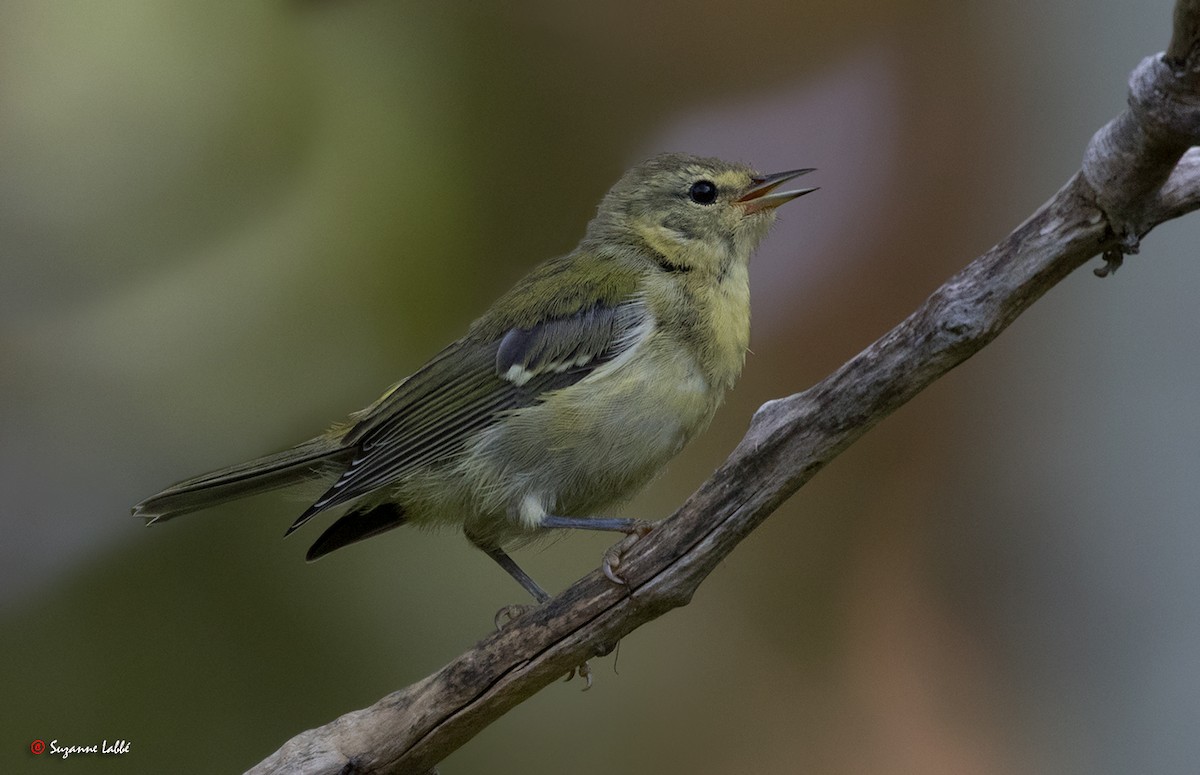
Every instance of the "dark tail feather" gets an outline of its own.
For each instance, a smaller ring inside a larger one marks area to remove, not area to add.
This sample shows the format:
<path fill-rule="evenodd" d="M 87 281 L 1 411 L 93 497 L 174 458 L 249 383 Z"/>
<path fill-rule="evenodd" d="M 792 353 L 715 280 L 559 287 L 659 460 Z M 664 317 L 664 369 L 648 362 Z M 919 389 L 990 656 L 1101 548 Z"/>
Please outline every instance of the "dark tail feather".
<path fill-rule="evenodd" d="M 336 438 L 319 437 L 285 451 L 232 466 L 179 482 L 133 507 L 132 514 L 147 519 L 147 524 L 170 519 L 185 514 L 218 505 L 227 501 L 276 489 L 304 481 L 331 464 L 348 465 L 354 454 L 354 449 L 343 447 Z"/>
<path fill-rule="evenodd" d="M 374 536 L 400 526 L 406 521 L 403 508 L 396 504 L 384 504 L 365 511 L 353 511 L 342 516 L 329 527 L 316 541 L 305 556 L 308 561 L 313 561 L 339 548 Z"/>

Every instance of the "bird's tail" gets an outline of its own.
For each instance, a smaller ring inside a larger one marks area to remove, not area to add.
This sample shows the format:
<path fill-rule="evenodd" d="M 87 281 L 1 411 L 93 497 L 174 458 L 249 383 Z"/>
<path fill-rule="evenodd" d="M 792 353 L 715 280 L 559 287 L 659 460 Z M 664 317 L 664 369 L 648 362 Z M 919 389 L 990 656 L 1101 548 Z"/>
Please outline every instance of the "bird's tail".
<path fill-rule="evenodd" d="M 147 519 L 147 525 L 217 505 L 231 500 L 296 484 L 324 473 L 339 463 L 348 464 L 355 449 L 344 447 L 336 437 L 322 436 L 281 452 L 218 470 L 179 482 L 133 507 L 132 515 Z"/>

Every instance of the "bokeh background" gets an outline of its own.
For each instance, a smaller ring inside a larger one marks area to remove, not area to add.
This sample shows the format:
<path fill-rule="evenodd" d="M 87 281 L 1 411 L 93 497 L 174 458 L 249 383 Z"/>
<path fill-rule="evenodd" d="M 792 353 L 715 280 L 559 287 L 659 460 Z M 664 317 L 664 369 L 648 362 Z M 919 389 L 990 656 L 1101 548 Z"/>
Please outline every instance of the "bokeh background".
<path fill-rule="evenodd" d="M 109 3 L 8 0 L 0 15 L 0 771 L 227 772 L 248 768 L 290 737 L 431 673 L 488 632 L 493 612 L 523 593 L 458 535 L 399 530 L 307 566 L 302 555 L 319 527 L 279 540 L 303 504 L 275 494 L 145 530 L 128 507 L 176 479 L 300 442 L 364 404 L 456 336 L 494 297 L 539 260 L 571 249 L 602 194 L 629 164 L 663 149 L 739 158 L 767 171 L 814 165 L 820 192 L 788 207 L 754 263 L 755 329 L 745 376 L 710 430 L 624 513 L 668 515 L 736 443 L 759 403 L 810 386 L 900 320 L 945 278 L 1020 223 L 1076 170 L 1089 135 L 1123 107 L 1127 72 L 1169 40 L 1170 1 L 1091 0 L 813 2 L 392 3 L 385 0 Z M 1194 302 L 1200 283 L 1200 216 L 1162 226 L 1113 279 L 1076 272 L 981 353 L 870 433 L 783 507 L 707 580 L 692 604 L 633 634 L 597 668 L 594 690 L 556 684 L 512 712 L 442 764 L 442 773 L 1194 773 L 1200 761 L 1200 352 Z M 552 590 L 595 568 L 609 538 L 577 535 L 517 558 Z M 129 755 L 53 760 L 28 753 L 36 738 L 80 745 L 125 738 Z"/>

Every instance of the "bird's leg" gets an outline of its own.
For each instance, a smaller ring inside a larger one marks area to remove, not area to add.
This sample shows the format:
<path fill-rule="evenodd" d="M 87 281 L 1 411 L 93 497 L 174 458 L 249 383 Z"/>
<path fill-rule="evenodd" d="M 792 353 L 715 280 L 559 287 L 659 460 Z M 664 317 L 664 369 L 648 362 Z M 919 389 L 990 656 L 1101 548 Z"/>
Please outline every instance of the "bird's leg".
<path fill-rule="evenodd" d="M 529 575 L 524 572 L 508 554 L 498 547 L 481 547 L 485 553 L 501 566 L 506 572 L 534 597 L 538 604 L 545 603 L 550 599 L 550 595 L 541 588 Z"/>
<path fill-rule="evenodd" d="M 616 584 L 627 585 L 626 581 L 617 574 L 622 556 L 635 543 L 653 529 L 653 525 L 645 520 L 624 518 L 606 518 L 566 517 L 546 514 L 540 521 L 540 527 L 554 529 L 577 529 L 620 532 L 627 534 L 625 538 L 605 552 L 602 564 L 602 569 L 606 577 Z"/>
<path fill-rule="evenodd" d="M 638 519 L 616 518 L 581 518 L 547 515 L 542 517 L 539 526 L 550 529 L 582 529 L 621 532 L 627 534 L 624 539 L 605 553 L 602 568 L 606 576 L 616 584 L 627 585 L 615 572 L 622 556 L 637 540 L 651 531 L 654 527 L 651 523 Z M 487 545 L 477 540 L 468 533 L 467 537 L 477 547 L 490 557 L 537 600 L 537 604 L 546 603 L 551 597 L 500 547 Z M 501 608 L 494 617 L 495 626 L 498 630 L 535 606 L 515 604 Z M 566 680 L 570 680 L 577 675 L 585 681 L 584 692 L 594 684 L 590 662 L 586 661 L 568 673 Z"/>
<path fill-rule="evenodd" d="M 490 557 L 527 591 L 534 597 L 538 604 L 544 603 L 550 599 L 550 595 L 543 589 L 526 573 L 517 564 L 508 554 L 498 547 L 484 544 L 477 540 L 468 533 L 467 537 L 472 543 Z M 503 625 L 517 618 L 534 606 L 519 604 L 513 604 L 502 608 L 494 615 L 494 622 L 497 629 L 502 629 Z"/>
<path fill-rule="evenodd" d="M 528 574 L 524 572 L 508 554 L 498 547 L 482 545 L 471 538 L 473 543 L 490 557 L 498 564 L 536 599 L 538 605 L 547 602 L 551 597 Z M 498 610 L 494 617 L 494 624 L 497 630 L 503 629 L 504 626 L 535 607 L 535 605 L 521 604 L 511 604 Z M 583 691 L 590 689 L 593 682 L 590 664 L 586 661 L 569 672 L 565 680 L 570 681 L 577 674 L 586 681 Z"/>

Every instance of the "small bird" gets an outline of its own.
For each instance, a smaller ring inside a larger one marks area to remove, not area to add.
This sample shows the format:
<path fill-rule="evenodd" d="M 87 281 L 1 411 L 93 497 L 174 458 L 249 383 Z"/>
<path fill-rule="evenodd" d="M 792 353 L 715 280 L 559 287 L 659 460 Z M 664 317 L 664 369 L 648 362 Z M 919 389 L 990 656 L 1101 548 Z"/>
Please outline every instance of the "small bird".
<path fill-rule="evenodd" d="M 133 514 L 152 524 L 250 495 L 320 478 L 332 484 L 287 530 L 287 535 L 327 509 L 346 509 L 307 551 L 308 561 L 407 523 L 422 526 L 454 524 L 541 603 L 550 597 L 504 550 L 563 528 L 625 532 L 623 547 L 650 528 L 643 520 L 599 516 L 606 507 L 635 493 L 710 422 L 725 393 L 740 375 L 749 339 L 748 259 L 775 219 L 775 208 L 816 188 L 777 192 L 780 184 L 813 170 L 803 169 L 764 175 L 740 164 L 685 154 L 660 154 L 632 168 L 609 190 L 574 251 L 540 264 L 471 325 L 465 334 L 344 424 L 288 450 L 182 481 L 134 506 Z M 605 573 L 616 582 L 619 552 L 609 551 L 604 562 Z"/>

